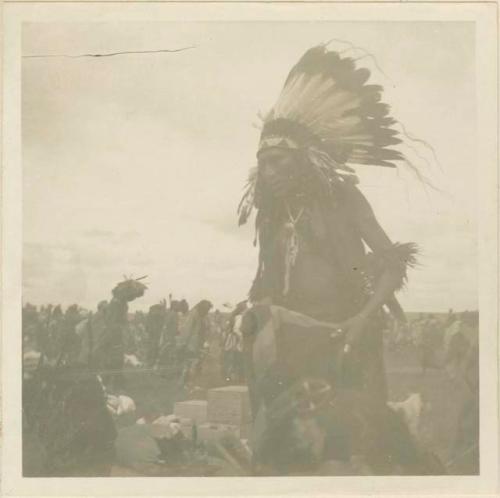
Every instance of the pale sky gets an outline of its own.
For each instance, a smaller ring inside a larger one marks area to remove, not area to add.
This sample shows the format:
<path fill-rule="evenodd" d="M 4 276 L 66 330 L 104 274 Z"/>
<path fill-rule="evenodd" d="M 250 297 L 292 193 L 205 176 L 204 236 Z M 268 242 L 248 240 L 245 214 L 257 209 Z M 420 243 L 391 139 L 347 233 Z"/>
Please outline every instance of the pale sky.
<path fill-rule="evenodd" d="M 172 292 L 176 298 L 186 297 L 191 304 L 208 297 L 218 306 L 245 298 L 255 271 L 258 250 L 252 246 L 252 221 L 246 228 L 237 228 L 236 209 L 248 169 L 254 165 L 259 131 L 253 127 L 258 111 L 267 111 L 273 104 L 291 67 L 309 47 L 333 38 L 346 40 L 373 53 L 384 74 L 378 70 L 369 56 L 357 63 L 373 70 L 372 81 L 386 87 L 384 100 L 392 106 L 392 113 L 411 133 L 433 145 L 443 170 L 432 164 L 432 154 L 421 146 L 417 152 L 431 162 L 430 166 L 413 154 L 413 159 L 445 194 L 423 188 L 411 173 L 364 166 L 358 169 L 361 187 L 393 241 L 415 241 L 422 247 L 421 268 L 411 272 L 407 289 L 399 295 L 407 311 L 477 308 L 476 193 L 476 157 L 474 27 L 472 23 L 397 22 L 309 23 L 227 23 L 27 24 L 23 32 L 23 54 L 75 54 L 137 50 L 173 49 L 195 45 L 195 49 L 179 53 L 131 55 L 105 58 L 27 58 L 23 59 L 24 301 L 94 307 L 99 300 L 109 298 L 111 289 L 124 275 L 148 276 L 149 288 L 145 296 L 131 305 L 131 309 L 145 309 Z M 335 41 L 330 48 L 341 50 L 349 46 Z M 363 53 L 355 49 L 350 55 L 361 57 Z"/>

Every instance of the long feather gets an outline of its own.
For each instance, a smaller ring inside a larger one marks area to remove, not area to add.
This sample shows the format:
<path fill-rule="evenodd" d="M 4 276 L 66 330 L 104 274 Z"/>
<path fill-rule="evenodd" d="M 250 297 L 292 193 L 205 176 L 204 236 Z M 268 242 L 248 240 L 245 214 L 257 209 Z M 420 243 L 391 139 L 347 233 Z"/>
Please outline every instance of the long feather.
<path fill-rule="evenodd" d="M 393 128 L 396 122 L 390 115 L 390 107 L 381 100 L 383 86 L 369 83 L 370 71 L 365 68 L 357 68 L 355 60 L 333 51 L 328 51 L 325 45 L 320 45 L 309 50 L 302 56 L 289 73 L 282 91 L 272 112 L 266 116 L 266 123 L 272 120 L 280 119 L 298 123 L 308 129 L 338 161 L 344 160 L 352 164 L 371 164 L 380 166 L 395 167 L 393 162 L 405 159 L 400 152 L 390 148 L 402 142 L 397 130 Z"/>

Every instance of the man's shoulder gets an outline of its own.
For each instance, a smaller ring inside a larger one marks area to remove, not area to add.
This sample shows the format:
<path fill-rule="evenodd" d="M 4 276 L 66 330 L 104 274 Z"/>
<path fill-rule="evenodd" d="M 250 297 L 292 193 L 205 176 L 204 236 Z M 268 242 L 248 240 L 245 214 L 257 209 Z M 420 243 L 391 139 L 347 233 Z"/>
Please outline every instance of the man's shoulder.
<path fill-rule="evenodd" d="M 370 218 L 374 216 L 372 208 L 369 202 L 360 188 L 352 182 L 343 182 L 335 186 L 335 197 L 337 200 L 337 205 L 346 213 L 356 218 Z"/>

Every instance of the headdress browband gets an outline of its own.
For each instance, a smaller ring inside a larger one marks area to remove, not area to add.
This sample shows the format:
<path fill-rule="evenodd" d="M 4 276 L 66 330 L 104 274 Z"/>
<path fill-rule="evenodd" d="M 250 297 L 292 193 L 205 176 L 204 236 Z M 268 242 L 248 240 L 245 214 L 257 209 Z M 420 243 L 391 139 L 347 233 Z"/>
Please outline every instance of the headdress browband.
<path fill-rule="evenodd" d="M 275 120 L 269 121 L 264 125 L 261 135 L 258 152 L 271 147 L 294 149 L 298 149 L 308 147 L 312 145 L 318 145 L 321 141 L 317 136 L 312 133 L 308 127 L 298 122 L 288 119 L 280 118 Z"/>

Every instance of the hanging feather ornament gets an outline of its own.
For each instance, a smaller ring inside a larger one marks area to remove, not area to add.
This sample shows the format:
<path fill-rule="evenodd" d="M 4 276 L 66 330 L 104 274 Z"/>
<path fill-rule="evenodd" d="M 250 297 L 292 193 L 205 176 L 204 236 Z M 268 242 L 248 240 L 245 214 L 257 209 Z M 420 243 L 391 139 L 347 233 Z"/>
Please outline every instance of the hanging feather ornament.
<path fill-rule="evenodd" d="M 299 238 L 296 226 L 301 218 L 304 211 L 302 207 L 295 219 L 292 215 L 289 205 L 286 205 L 289 219 L 284 226 L 286 238 L 285 259 L 285 269 L 283 293 L 285 296 L 289 293 L 290 287 L 290 278 L 292 269 L 295 265 L 299 251 Z"/>
<path fill-rule="evenodd" d="M 246 184 L 244 188 L 244 193 L 240 202 L 237 210 L 239 217 L 239 226 L 245 224 L 252 212 L 254 206 L 255 198 L 255 190 L 257 174 L 257 168 L 253 168 L 250 172 L 249 177 Z"/>

